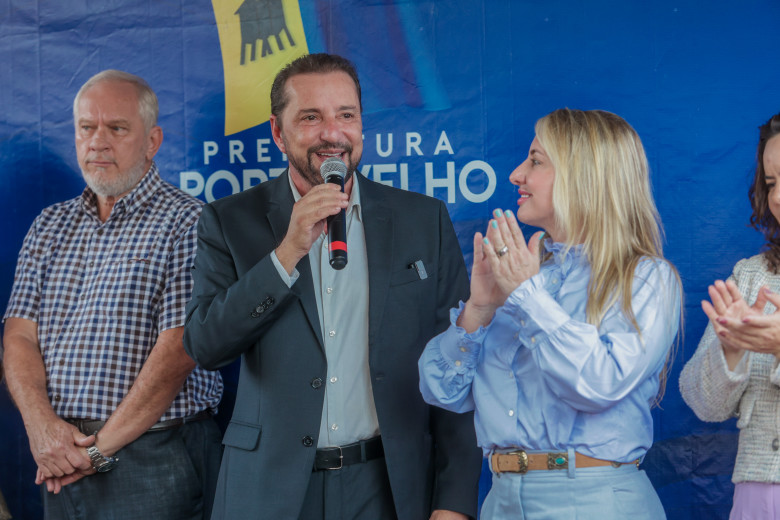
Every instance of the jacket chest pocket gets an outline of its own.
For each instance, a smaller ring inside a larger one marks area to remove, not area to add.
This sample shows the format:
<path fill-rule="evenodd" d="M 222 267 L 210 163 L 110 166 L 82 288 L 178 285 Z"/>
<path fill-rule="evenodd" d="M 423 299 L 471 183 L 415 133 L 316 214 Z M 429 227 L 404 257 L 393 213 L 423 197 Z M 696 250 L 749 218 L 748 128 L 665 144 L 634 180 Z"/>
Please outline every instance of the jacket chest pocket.
<path fill-rule="evenodd" d="M 412 264 L 395 270 L 391 273 L 387 300 L 385 311 L 391 309 L 395 316 L 395 323 L 402 325 L 394 330 L 397 335 L 396 340 L 400 342 L 414 342 L 422 330 L 428 327 L 429 321 L 434 319 L 433 313 L 421 313 L 421 309 L 435 309 L 436 293 L 436 286 L 433 281 L 435 274 L 428 270 L 423 272 L 422 277 L 419 271 Z M 425 269 L 429 269 L 426 262 Z"/>
<path fill-rule="evenodd" d="M 435 279 L 435 272 L 433 272 L 431 263 L 423 260 L 408 263 L 408 264 L 401 268 L 397 268 L 391 273 L 390 280 L 390 287 L 393 288 L 409 285 L 414 285 L 415 288 L 429 285 L 432 279 Z"/>

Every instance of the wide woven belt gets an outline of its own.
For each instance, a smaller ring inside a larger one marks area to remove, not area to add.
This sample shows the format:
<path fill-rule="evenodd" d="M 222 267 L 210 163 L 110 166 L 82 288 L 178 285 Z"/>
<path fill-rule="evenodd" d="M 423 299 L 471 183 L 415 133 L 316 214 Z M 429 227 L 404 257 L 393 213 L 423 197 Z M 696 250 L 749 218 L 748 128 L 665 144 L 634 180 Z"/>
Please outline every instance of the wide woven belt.
<path fill-rule="evenodd" d="M 313 471 L 342 469 L 342 467 L 383 457 L 384 453 L 381 437 L 379 436 L 370 439 L 361 441 L 351 444 L 339 447 L 318 448 L 316 452 Z"/>
<path fill-rule="evenodd" d="M 491 466 L 494 473 L 508 472 L 524 474 L 528 471 L 537 470 L 559 470 L 568 469 L 569 459 L 568 452 L 529 453 L 524 450 L 519 450 L 506 453 L 492 453 L 491 458 Z M 607 466 L 619 467 L 630 464 L 639 464 L 639 460 L 626 463 L 614 462 L 590 457 L 579 453 L 575 453 L 575 467 L 580 468 Z"/>
<path fill-rule="evenodd" d="M 148 429 L 149 432 L 167 430 L 179 427 L 187 423 L 204 420 L 213 416 L 210 410 L 204 410 L 188 417 L 179 418 L 158 422 Z M 91 435 L 99 431 L 106 423 L 106 421 L 78 419 L 67 419 L 66 421 L 76 426 L 84 435 Z"/>

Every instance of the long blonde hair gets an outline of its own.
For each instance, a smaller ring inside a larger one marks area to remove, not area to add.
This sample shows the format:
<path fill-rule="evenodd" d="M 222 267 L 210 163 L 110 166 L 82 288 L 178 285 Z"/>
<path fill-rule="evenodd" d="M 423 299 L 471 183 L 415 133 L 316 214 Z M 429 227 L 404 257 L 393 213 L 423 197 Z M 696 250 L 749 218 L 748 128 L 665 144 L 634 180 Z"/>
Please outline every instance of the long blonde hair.
<path fill-rule="evenodd" d="M 636 327 L 636 321 L 631 306 L 631 293 L 634 271 L 641 257 L 663 257 L 660 222 L 649 184 L 649 169 L 641 141 L 632 127 L 617 115 L 602 111 L 582 111 L 565 108 L 553 112 L 536 122 L 536 135 L 555 168 L 553 199 L 556 223 L 572 244 L 582 243 L 593 272 L 588 286 L 587 321 L 598 326 L 608 309 L 620 299 L 624 311 Z"/>
<path fill-rule="evenodd" d="M 645 257 L 663 259 L 662 228 L 649 181 L 649 168 L 642 143 L 635 130 L 622 118 L 612 113 L 598 110 L 584 111 L 563 108 L 555 111 L 540 119 L 536 125 L 536 136 L 554 166 L 553 206 L 557 227 L 565 232 L 568 248 L 581 243 L 592 272 L 587 291 L 586 320 L 596 326 L 600 324 L 609 308 L 619 302 L 623 313 L 642 336 L 631 305 L 632 285 L 637 264 Z M 664 389 L 666 369 L 661 377 L 661 395 Z M 678 281 L 679 276 L 673 266 L 669 264 Z"/>

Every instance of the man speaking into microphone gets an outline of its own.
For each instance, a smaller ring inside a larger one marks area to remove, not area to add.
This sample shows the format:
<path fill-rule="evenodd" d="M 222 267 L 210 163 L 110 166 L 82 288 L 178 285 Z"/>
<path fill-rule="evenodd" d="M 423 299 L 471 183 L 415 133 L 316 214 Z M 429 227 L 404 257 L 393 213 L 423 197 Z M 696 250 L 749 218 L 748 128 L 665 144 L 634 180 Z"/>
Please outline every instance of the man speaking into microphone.
<path fill-rule="evenodd" d="M 361 91 L 353 64 L 338 56 L 314 53 L 291 62 L 275 78 L 271 92 L 272 115 L 270 121 L 274 141 L 289 160 L 289 169 L 280 177 L 205 206 L 198 228 L 198 253 L 195 261 L 193 298 L 188 306 L 184 348 L 201 366 L 214 369 L 242 358 L 235 409 L 223 440 L 225 448 L 212 518 L 404 520 L 476 518 L 481 455 L 476 445 L 472 416 L 459 416 L 425 404 L 418 390 L 417 361 L 427 341 L 449 325 L 449 310 L 467 297 L 469 284 L 462 255 L 444 203 L 435 199 L 385 186 L 355 174 L 362 154 Z M 340 270 L 331 267 L 326 229 L 327 219 L 343 212 L 349 260 Z M 345 165 L 344 186 L 324 181 L 321 167 Z"/>

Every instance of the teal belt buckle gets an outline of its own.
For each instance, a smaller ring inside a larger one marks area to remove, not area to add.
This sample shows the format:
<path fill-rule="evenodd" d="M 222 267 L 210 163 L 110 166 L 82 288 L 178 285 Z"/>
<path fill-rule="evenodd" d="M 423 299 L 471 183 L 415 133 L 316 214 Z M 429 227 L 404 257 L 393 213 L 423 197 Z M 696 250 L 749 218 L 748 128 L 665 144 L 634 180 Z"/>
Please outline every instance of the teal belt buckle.
<path fill-rule="evenodd" d="M 568 454 L 565 452 L 552 452 L 547 454 L 547 466 L 549 470 L 562 469 L 568 469 Z"/>

